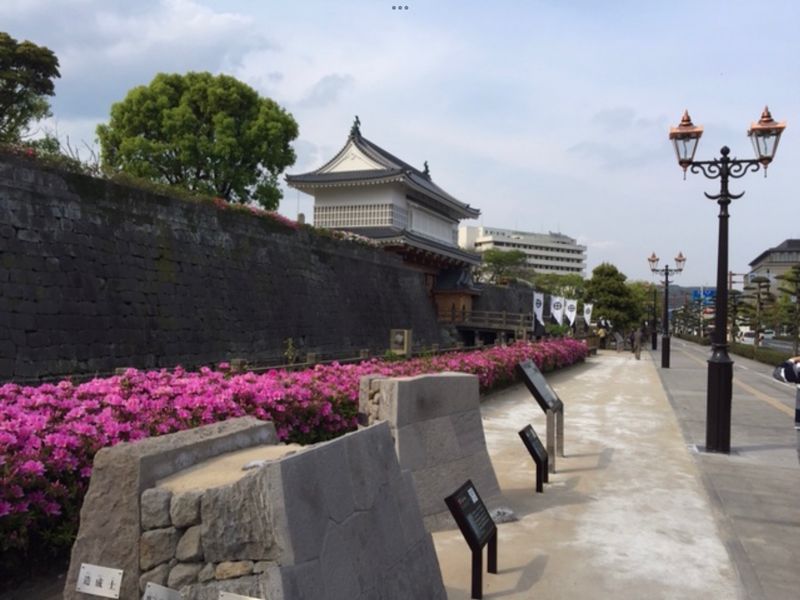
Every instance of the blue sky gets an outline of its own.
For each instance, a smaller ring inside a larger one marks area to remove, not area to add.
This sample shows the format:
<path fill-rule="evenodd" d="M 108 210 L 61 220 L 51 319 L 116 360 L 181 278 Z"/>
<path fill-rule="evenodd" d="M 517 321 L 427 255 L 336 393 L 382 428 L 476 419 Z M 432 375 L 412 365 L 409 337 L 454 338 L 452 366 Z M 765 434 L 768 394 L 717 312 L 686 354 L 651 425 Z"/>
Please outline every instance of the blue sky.
<path fill-rule="evenodd" d="M 753 152 L 744 132 L 766 104 L 788 126 L 768 178 L 753 173 L 734 183 L 731 191 L 747 191 L 731 208 L 730 269 L 740 273 L 762 251 L 800 233 L 791 176 L 799 159 L 800 107 L 800 2 L 501 1 L 406 0 L 409 10 L 392 10 L 392 0 L 331 1 L 291 0 L 141 0 L 135 3 L 105 0 L 4 0 L 0 5 L 0 30 L 54 49 L 63 65 L 53 101 L 54 118 L 48 125 L 86 154 L 84 143 L 93 146 L 95 125 L 108 119 L 110 106 L 134 86 L 148 83 L 157 73 L 203 70 L 234 75 L 287 108 L 299 122 L 298 161 L 288 172 L 303 172 L 319 166 L 343 145 L 355 114 L 360 115 L 363 135 L 416 166 L 428 160 L 434 180 L 459 199 L 481 209 L 483 225 L 542 232 L 560 231 L 588 245 L 589 269 L 607 260 L 633 279 L 651 280 L 646 258 L 653 251 L 670 263 L 680 249 L 688 259 L 678 284 L 713 285 L 716 278 L 717 208 L 702 192 L 718 192 L 718 183 L 693 174 L 684 181 L 666 134 L 685 108 L 705 130 L 697 158 L 712 159 L 726 143 L 734 155 L 750 158 Z M 289 217 L 312 212 L 312 198 L 288 189 L 280 210 Z"/>

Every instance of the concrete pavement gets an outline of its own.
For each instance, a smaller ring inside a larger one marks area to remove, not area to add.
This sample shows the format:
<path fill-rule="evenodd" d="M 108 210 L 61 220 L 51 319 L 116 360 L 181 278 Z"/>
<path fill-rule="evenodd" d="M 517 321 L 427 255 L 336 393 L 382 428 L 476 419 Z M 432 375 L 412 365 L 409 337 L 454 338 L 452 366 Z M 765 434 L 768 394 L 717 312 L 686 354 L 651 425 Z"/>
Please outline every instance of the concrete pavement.
<path fill-rule="evenodd" d="M 734 369 L 731 439 L 731 455 L 724 455 L 695 452 L 694 457 L 715 510 L 723 539 L 737 569 L 744 597 L 753 600 L 800 599 L 800 434 L 793 429 L 795 391 L 793 386 L 774 381 L 771 366 L 733 355 Z M 705 443 L 706 386 L 708 349 L 673 338 L 670 370 L 658 370 L 689 446 L 702 449 Z M 660 350 L 652 354 L 660 362 Z"/>
<path fill-rule="evenodd" d="M 790 416 L 777 407 L 793 403 L 793 391 L 762 376 L 770 367 L 739 365 L 736 374 L 733 444 L 736 452 L 731 456 L 709 455 L 696 451 L 705 434 L 705 360 L 709 350 L 673 340 L 672 369 L 662 374 L 659 353 L 643 352 L 639 362 L 629 353 L 604 352 L 580 365 L 546 376 L 566 404 L 565 420 L 566 458 L 559 457 L 544 494 L 534 494 L 534 464 L 515 433 L 529 422 L 544 439 L 544 417 L 522 384 L 486 397 L 482 408 L 488 448 L 507 502 L 520 520 L 499 525 L 499 575 L 484 574 L 484 598 L 788 598 L 799 598 L 800 491 L 797 441 Z M 457 530 L 433 534 L 449 599 L 469 598 L 470 572 L 469 551 Z"/>

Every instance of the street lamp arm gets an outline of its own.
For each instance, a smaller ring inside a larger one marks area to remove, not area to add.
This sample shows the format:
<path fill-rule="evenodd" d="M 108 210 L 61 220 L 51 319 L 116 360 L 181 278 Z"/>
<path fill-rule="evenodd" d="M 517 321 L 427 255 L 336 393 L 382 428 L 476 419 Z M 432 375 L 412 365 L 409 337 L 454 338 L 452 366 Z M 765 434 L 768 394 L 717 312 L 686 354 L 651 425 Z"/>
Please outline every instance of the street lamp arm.
<path fill-rule="evenodd" d="M 755 172 L 759 171 L 763 165 L 759 160 L 751 159 L 729 159 L 725 156 L 722 160 L 716 159 L 705 161 L 693 161 L 689 167 L 690 171 L 694 174 L 703 174 L 706 178 L 713 179 L 718 179 L 725 176 L 736 179 L 740 178 L 750 171 Z"/>
<path fill-rule="evenodd" d="M 703 174 L 706 178 L 715 179 L 722 177 L 723 167 L 718 158 L 710 161 L 693 161 L 690 165 L 690 171 L 694 174 Z"/>

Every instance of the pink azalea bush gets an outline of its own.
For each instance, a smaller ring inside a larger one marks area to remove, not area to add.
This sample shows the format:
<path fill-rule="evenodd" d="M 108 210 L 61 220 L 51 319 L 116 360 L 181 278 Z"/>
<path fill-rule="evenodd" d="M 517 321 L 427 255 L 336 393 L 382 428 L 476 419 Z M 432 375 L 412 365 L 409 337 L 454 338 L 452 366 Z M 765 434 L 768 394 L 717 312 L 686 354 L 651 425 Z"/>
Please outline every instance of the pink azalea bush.
<path fill-rule="evenodd" d="M 477 374 L 482 392 L 515 380 L 515 364 L 531 358 L 544 371 L 572 364 L 584 359 L 588 352 L 585 343 L 570 339 L 534 343 L 520 342 L 507 346 L 392 362 L 374 359 L 355 364 L 318 365 L 305 371 L 272 370 L 265 373 L 233 373 L 224 362 L 215 370 L 204 368 L 192 373 L 181 368 L 147 372 L 129 369 L 121 375 L 76 385 L 67 380 L 33 387 L 10 383 L 0 386 L 0 557 L 12 551 L 23 552 L 40 547 L 52 549 L 68 548 L 74 536 L 79 511 L 89 480 L 94 455 L 100 448 L 246 415 L 274 422 L 280 439 L 305 444 L 332 438 L 356 427 L 359 381 L 363 375 L 407 376 L 444 371 L 456 371 Z"/>

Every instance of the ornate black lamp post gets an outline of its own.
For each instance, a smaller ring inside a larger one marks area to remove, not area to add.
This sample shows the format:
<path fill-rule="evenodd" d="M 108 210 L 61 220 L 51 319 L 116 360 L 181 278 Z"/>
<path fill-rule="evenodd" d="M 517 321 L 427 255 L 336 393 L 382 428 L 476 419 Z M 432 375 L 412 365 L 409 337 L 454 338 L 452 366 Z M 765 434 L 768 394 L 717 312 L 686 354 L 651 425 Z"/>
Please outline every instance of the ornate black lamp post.
<path fill-rule="evenodd" d="M 708 161 L 694 161 L 694 156 L 703 128 L 694 126 L 686 110 L 678 127 L 670 128 L 669 137 L 674 145 L 679 164 L 684 169 L 684 179 L 687 168 L 694 174 L 701 173 L 709 179 L 720 179 L 720 193 L 715 195 L 705 194 L 707 198 L 717 201 L 719 206 L 719 228 L 715 324 L 712 346 L 712 355 L 708 362 L 706 450 L 710 452 L 730 453 L 730 436 L 733 363 L 728 355 L 727 332 L 728 285 L 728 206 L 733 199 L 741 198 L 744 193 L 732 194 L 728 189 L 729 178 L 742 178 L 749 170 L 755 172 L 763 167 L 765 171 L 774 157 L 785 122 L 776 123 L 766 106 L 759 121 L 751 125 L 748 134 L 753 144 L 757 158 L 741 160 L 729 157 L 730 150 L 726 145 L 720 149 L 721 157 Z"/>
<path fill-rule="evenodd" d="M 675 260 L 675 267 L 671 269 L 668 265 L 661 269 L 657 268 L 659 260 L 654 251 L 648 259 L 652 273 L 664 276 L 664 305 L 663 320 L 662 343 L 662 359 L 661 364 L 662 368 L 670 368 L 670 345 L 669 322 L 669 279 L 670 273 L 677 274 L 681 272 L 685 263 L 686 259 L 680 251 Z"/>
<path fill-rule="evenodd" d="M 653 285 L 653 315 L 651 327 L 651 344 L 652 350 L 657 350 L 657 289 L 655 285 Z"/>

